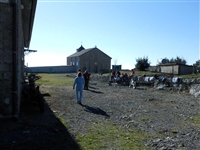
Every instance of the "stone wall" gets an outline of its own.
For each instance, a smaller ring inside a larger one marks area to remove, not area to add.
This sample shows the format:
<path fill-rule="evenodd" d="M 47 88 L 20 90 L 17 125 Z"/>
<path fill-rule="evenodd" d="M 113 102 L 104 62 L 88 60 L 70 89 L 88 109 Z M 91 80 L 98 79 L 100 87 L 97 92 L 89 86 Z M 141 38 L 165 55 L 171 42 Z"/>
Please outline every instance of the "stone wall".
<path fill-rule="evenodd" d="M 11 103 L 12 93 L 11 95 L 12 87 L 12 32 L 12 15 L 13 11 L 12 7 L 8 4 L 0 3 L 0 48 L 0 82 L 1 80 L 0 89 L 0 118 L 4 116 L 8 116 L 12 114 L 12 108 Z"/>
<path fill-rule="evenodd" d="M 200 78 L 193 78 L 189 79 L 187 78 L 183 78 L 181 79 L 180 77 L 180 81 L 176 83 L 174 83 L 169 80 L 169 84 L 162 83 L 155 81 L 154 85 L 154 89 L 155 88 L 159 90 L 164 89 L 169 89 L 174 91 L 185 92 L 189 92 L 190 94 L 195 96 L 196 97 L 200 97 Z"/>
<path fill-rule="evenodd" d="M 200 97 L 200 84 L 195 84 L 191 85 L 190 89 L 189 93 L 190 91 L 190 94 L 195 96 L 196 97 Z"/>
<path fill-rule="evenodd" d="M 27 67 L 25 71 L 28 73 L 72 73 L 76 72 L 75 66 L 45 66 L 43 67 Z"/>
<path fill-rule="evenodd" d="M 14 28 L 13 21 L 13 6 L 9 3 L 0 3 L 0 56 L 0 83 L 1 81 L 0 88 L 0 118 L 6 118 L 10 117 L 14 115 L 18 115 L 19 111 L 21 94 L 21 76 L 22 72 L 21 67 L 23 64 L 22 57 L 23 59 L 23 38 L 22 21 L 20 5 L 21 4 L 20 0 L 18 0 L 18 5 L 17 9 L 18 13 L 17 20 L 17 33 L 16 58 L 17 62 L 15 64 L 17 68 L 16 69 L 16 83 L 17 87 L 16 91 L 13 91 L 13 54 L 16 52 L 13 52 L 14 47 L 13 42 L 13 26 Z M 17 95 L 16 96 L 13 100 L 13 93 Z"/>
<path fill-rule="evenodd" d="M 183 84 L 181 85 L 183 88 L 184 90 L 184 87 L 188 87 L 189 92 L 190 94 L 195 96 L 196 97 L 200 97 L 200 78 L 195 78 L 191 79 L 183 79 Z"/>
<path fill-rule="evenodd" d="M 187 92 L 196 97 L 200 97 L 200 78 L 193 78 L 189 79 L 187 78 L 183 78 L 181 79 L 180 77 L 180 82 L 175 83 L 171 82 L 170 78 L 169 80 L 170 84 L 167 84 L 159 82 L 156 79 L 154 83 L 154 88 L 160 90 L 171 90 L 179 92 Z M 105 76 L 93 75 L 91 77 L 93 82 L 94 81 L 98 81 L 108 83 L 108 82 L 110 78 L 110 76 Z"/>

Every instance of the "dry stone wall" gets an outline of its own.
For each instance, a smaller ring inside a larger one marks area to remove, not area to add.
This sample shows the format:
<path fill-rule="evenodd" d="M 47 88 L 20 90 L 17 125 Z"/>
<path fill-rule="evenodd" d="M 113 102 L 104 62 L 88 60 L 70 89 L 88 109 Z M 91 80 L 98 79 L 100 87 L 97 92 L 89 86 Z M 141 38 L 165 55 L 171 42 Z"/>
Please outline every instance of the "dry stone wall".
<path fill-rule="evenodd" d="M 194 78 L 188 79 L 190 78 L 184 78 L 180 79 L 180 82 L 175 83 L 171 82 L 169 85 L 171 86 L 169 87 L 171 90 L 183 92 L 183 91 L 187 92 L 186 91 L 190 93 L 190 94 L 195 96 L 196 97 L 200 97 L 200 78 Z M 159 84 L 154 84 L 154 87 L 160 90 L 161 89 L 165 89 L 166 87 L 166 85 L 161 83 Z"/>
<path fill-rule="evenodd" d="M 154 88 L 155 88 L 159 90 L 165 89 L 169 89 L 174 91 L 183 92 L 189 92 L 190 94 L 195 96 L 196 97 L 200 97 L 200 78 L 195 78 L 187 79 L 189 78 L 184 78 L 179 81 L 181 82 L 176 83 L 172 83 L 172 81 L 169 85 L 171 86 L 166 85 L 162 83 L 156 83 L 156 80 L 154 83 Z M 109 81 L 109 76 L 93 76 L 91 77 L 93 81 L 97 80 L 102 82 L 106 82 L 105 83 Z"/>
<path fill-rule="evenodd" d="M 189 91 L 191 95 L 194 95 L 196 97 L 200 97 L 200 84 L 194 84 L 192 85 L 191 86 L 190 91 Z"/>

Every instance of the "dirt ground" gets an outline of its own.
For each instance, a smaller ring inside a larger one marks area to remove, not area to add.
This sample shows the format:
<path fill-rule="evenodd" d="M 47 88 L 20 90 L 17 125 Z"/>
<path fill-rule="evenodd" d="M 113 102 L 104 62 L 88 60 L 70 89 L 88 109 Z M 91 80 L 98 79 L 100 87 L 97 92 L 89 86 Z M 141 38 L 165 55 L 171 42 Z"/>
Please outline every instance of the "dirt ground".
<path fill-rule="evenodd" d="M 126 86 L 115 85 L 109 86 L 107 82 L 91 81 L 89 86 L 89 90 L 84 90 L 82 106 L 76 103 L 75 96 L 75 90 L 72 89 L 72 86 L 68 87 L 60 86 L 42 86 L 40 88 L 45 100 L 45 113 L 40 113 L 38 107 L 32 105 L 26 100 L 22 102 L 21 109 L 18 121 L 13 121 L 9 119 L 0 119 L 0 150 L 16 149 L 25 150 L 29 149 L 42 150 L 49 149 L 56 150 L 67 150 L 65 149 L 76 150 L 81 149 L 75 139 L 78 134 L 88 134 L 91 122 L 100 122 L 104 120 L 109 120 L 117 124 L 117 125 L 129 128 L 137 128 L 150 134 L 153 133 L 159 133 L 164 134 L 162 138 L 146 142 L 145 144 L 155 149 L 180 149 L 182 148 L 190 150 L 200 149 L 200 125 L 192 121 L 192 119 L 199 115 L 200 110 L 199 106 L 200 102 L 199 98 L 195 98 L 187 93 L 181 93 L 168 90 L 157 90 L 151 87 L 138 87 L 137 89 L 133 89 Z M 67 127 L 57 118 L 57 116 L 68 120 Z"/>

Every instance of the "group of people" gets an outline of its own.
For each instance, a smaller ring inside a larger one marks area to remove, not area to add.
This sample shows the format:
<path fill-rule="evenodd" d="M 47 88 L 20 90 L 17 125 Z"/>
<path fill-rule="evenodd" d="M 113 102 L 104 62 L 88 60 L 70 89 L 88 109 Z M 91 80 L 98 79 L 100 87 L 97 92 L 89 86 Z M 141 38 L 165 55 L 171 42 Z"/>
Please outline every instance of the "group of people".
<path fill-rule="evenodd" d="M 86 70 L 82 73 L 80 69 L 79 69 L 77 73 L 77 76 L 74 81 L 73 88 L 74 89 L 76 89 L 76 99 L 77 103 L 82 105 L 82 99 L 83 89 L 85 90 L 89 90 L 88 87 L 91 74 Z M 111 75 L 111 80 L 116 81 L 114 82 L 118 83 L 122 81 L 129 81 L 129 79 L 135 75 L 135 72 L 133 68 L 131 71 L 131 75 L 130 73 L 129 77 L 127 73 L 122 73 L 121 75 L 120 71 L 114 70 L 112 70 Z"/>
<path fill-rule="evenodd" d="M 79 68 L 77 75 L 77 76 L 74 81 L 73 88 L 74 89 L 76 89 L 76 95 L 77 103 L 79 104 L 83 104 L 81 103 L 82 101 L 82 97 L 83 89 L 88 90 L 90 89 L 88 89 L 90 77 L 90 73 L 86 70 L 82 73 L 80 69 Z"/>
<path fill-rule="evenodd" d="M 120 71 L 114 70 L 112 70 L 111 75 L 111 80 L 112 82 L 116 82 L 116 83 L 129 81 L 129 79 L 135 75 L 135 73 L 134 69 L 132 69 L 130 74 L 129 77 L 127 73 L 122 73 L 121 75 Z"/>

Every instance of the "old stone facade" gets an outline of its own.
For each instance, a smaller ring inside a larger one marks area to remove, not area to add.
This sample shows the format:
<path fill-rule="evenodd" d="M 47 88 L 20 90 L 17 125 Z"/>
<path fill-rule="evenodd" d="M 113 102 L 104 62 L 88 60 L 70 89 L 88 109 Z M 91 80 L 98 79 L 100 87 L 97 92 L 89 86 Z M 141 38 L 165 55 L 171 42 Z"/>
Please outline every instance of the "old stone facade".
<path fill-rule="evenodd" d="M 86 49 L 85 48 L 81 46 L 79 49 L 77 49 L 76 53 L 73 54 L 67 57 L 67 65 L 71 65 L 75 66 L 76 70 L 80 69 L 83 71 L 87 69 L 90 72 L 96 73 L 105 72 L 109 72 L 109 71 L 111 67 L 111 60 L 112 58 L 106 54 L 96 47 L 92 48 Z"/>
<path fill-rule="evenodd" d="M 26 10 L 23 10 L 23 6 L 25 5 L 23 0 L 4 0 L 0 2 L 0 82 L 1 80 L 0 89 L 0 118 L 9 118 L 11 117 L 18 118 L 20 108 L 21 90 L 21 81 L 23 72 L 24 60 L 24 46 L 25 48 L 24 41 L 26 40 L 24 37 L 24 20 L 22 13 Z M 25 1 L 26 4 L 31 4 L 30 0 Z M 29 14 L 26 11 L 25 13 Z M 29 20 L 32 20 L 29 18 L 28 16 Z M 36 5 L 36 0 L 35 3 Z M 28 45 L 29 47 L 29 42 Z"/>

